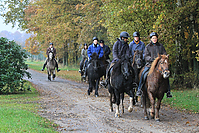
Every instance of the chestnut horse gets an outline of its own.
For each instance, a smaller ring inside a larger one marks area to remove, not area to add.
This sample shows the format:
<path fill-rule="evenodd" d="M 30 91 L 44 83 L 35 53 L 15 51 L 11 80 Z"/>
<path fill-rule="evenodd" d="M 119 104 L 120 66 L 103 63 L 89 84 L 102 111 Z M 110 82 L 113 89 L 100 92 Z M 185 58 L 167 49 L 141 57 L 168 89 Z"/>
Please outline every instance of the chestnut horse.
<path fill-rule="evenodd" d="M 168 59 L 169 55 L 159 55 L 158 53 L 158 56 L 153 62 L 149 71 L 146 81 L 145 86 L 146 84 L 146 89 L 144 86 L 143 93 L 143 97 L 144 115 L 146 120 L 148 120 L 147 109 L 146 105 L 147 99 L 150 101 L 150 104 L 152 107 L 150 114 L 151 118 L 153 120 L 155 115 L 155 119 L 158 123 L 160 121 L 159 114 L 159 113 L 161 102 L 164 96 L 164 93 L 167 92 L 168 88 L 168 78 L 170 74 L 169 68 L 169 64 Z M 155 101 L 157 97 L 156 114 L 155 111 Z M 143 68 L 141 72 L 140 73 L 140 77 L 143 70 Z"/>

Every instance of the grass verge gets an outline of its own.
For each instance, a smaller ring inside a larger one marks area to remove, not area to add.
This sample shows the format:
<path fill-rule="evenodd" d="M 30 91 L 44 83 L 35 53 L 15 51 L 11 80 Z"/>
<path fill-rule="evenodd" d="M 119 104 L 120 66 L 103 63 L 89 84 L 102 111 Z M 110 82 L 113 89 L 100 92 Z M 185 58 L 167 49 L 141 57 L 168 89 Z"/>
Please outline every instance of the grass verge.
<path fill-rule="evenodd" d="M 173 90 L 172 93 L 173 97 L 171 98 L 166 98 L 166 96 L 164 97 L 163 102 L 164 103 L 170 106 L 179 110 L 191 113 L 199 113 L 199 105 L 198 107 L 199 99 L 199 89 L 191 89 L 193 90 L 189 89 L 191 90 Z"/>
<path fill-rule="evenodd" d="M 56 76 L 59 76 L 63 78 L 78 82 L 80 82 L 81 78 L 79 71 L 78 73 L 79 68 L 77 67 L 68 67 L 64 66 L 64 67 L 60 65 L 58 66 L 62 69 L 61 70 L 60 72 L 56 72 Z M 32 61 L 26 61 L 26 64 L 27 62 L 29 68 L 32 69 L 39 71 L 43 73 L 47 73 L 46 67 L 45 70 L 42 72 L 41 70 L 43 66 L 44 62 L 40 61 L 36 61 L 30 62 Z"/>
<path fill-rule="evenodd" d="M 36 133 L 41 132 L 39 133 L 45 132 L 49 132 L 53 133 L 56 132 L 54 127 L 56 126 L 56 125 L 44 118 L 43 118 L 37 114 L 38 109 L 39 105 L 35 102 L 39 100 L 39 95 L 37 91 L 31 86 L 31 83 L 27 82 L 26 81 L 25 86 L 25 87 L 30 86 L 31 90 L 32 91 L 26 91 L 19 94 L 1 95 L 0 96 L 0 121 L 1 119 L 0 126 L 0 132 L 19 132 L 17 133 L 29 132 Z"/>

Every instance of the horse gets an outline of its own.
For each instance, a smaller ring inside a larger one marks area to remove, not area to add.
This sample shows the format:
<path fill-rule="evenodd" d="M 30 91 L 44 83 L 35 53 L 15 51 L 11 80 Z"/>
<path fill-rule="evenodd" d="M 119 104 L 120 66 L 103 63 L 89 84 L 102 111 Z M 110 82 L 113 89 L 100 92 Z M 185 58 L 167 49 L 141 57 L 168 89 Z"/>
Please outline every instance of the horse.
<path fill-rule="evenodd" d="M 97 57 L 99 57 L 97 53 L 93 53 L 91 56 L 91 60 L 90 60 L 86 69 L 87 69 L 86 71 L 86 75 L 88 76 L 89 88 L 88 90 L 88 94 L 89 96 L 92 91 L 94 87 L 95 90 L 95 96 L 97 97 L 99 96 L 98 92 L 100 77 L 102 77 L 104 73 L 104 71 L 106 71 L 102 64 L 101 63 L 100 59 Z"/>
<path fill-rule="evenodd" d="M 112 113 L 113 109 L 113 103 L 116 103 L 117 105 L 115 116 L 116 117 L 120 117 L 119 108 L 120 103 L 120 99 L 121 97 L 122 105 L 122 113 L 124 113 L 124 104 L 123 106 L 124 95 L 125 91 L 130 97 L 130 106 L 128 107 L 128 111 L 131 112 L 132 112 L 133 108 L 134 95 L 133 82 L 133 74 L 131 70 L 132 70 L 130 65 L 130 61 L 128 57 L 123 56 L 119 61 L 115 63 L 111 69 L 110 74 L 110 79 L 109 81 L 108 88 L 110 95 L 110 110 Z"/>
<path fill-rule="evenodd" d="M 134 50 L 134 54 L 132 64 L 133 71 L 135 78 L 135 82 L 134 82 L 136 86 L 135 90 L 136 88 L 136 92 L 138 87 L 139 81 L 139 73 L 141 69 L 144 65 L 143 56 L 143 51 L 138 50 Z M 135 100 L 134 105 L 136 101 L 137 103 L 138 101 L 138 96 L 135 96 Z"/>
<path fill-rule="evenodd" d="M 48 76 L 48 80 L 51 81 L 51 73 L 53 76 L 53 81 L 56 76 L 55 73 L 55 61 L 53 57 L 54 57 L 53 52 L 50 52 L 48 56 L 47 65 L 46 64 Z"/>
<path fill-rule="evenodd" d="M 143 99 L 144 113 L 144 117 L 147 121 L 149 119 L 147 113 L 147 106 L 146 104 L 149 99 L 149 103 L 152 107 L 150 114 L 152 120 L 153 119 L 155 114 L 155 120 L 158 122 L 160 121 L 159 114 L 159 113 L 161 102 L 164 96 L 164 93 L 167 92 L 168 86 L 169 74 L 170 76 L 168 57 L 169 59 L 169 55 L 159 55 L 158 53 L 158 57 L 152 62 L 151 67 L 148 74 L 145 85 L 146 85 L 146 89 L 144 86 L 143 93 Z M 157 97 L 157 99 L 156 114 L 155 111 L 155 101 Z M 140 73 L 139 77 L 141 77 L 141 72 L 142 74 L 143 68 Z"/>

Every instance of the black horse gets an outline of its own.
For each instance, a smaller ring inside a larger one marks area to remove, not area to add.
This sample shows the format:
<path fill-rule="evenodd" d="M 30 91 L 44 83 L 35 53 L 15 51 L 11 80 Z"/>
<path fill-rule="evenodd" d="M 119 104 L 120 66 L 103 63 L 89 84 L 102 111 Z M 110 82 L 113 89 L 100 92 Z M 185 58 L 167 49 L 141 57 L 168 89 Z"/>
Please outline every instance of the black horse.
<path fill-rule="evenodd" d="M 98 56 L 97 53 L 93 53 L 91 56 L 91 60 L 89 62 L 87 67 L 86 74 L 88 77 L 89 86 L 88 93 L 89 96 L 92 91 L 94 87 L 95 89 L 95 95 L 96 97 L 99 96 L 98 92 L 100 77 L 102 77 L 106 72 L 105 68 L 101 60 L 97 58 L 99 57 Z"/>
<path fill-rule="evenodd" d="M 110 111 L 113 111 L 113 107 L 112 104 L 115 103 L 117 104 L 116 113 L 115 112 L 115 117 L 120 117 L 119 108 L 120 102 L 120 98 L 122 101 L 122 113 L 124 113 L 124 108 L 123 104 L 124 96 L 125 91 L 130 97 L 130 105 L 128 109 L 129 112 L 132 112 L 133 108 L 134 95 L 133 82 L 133 73 L 131 67 L 129 58 L 123 56 L 111 69 L 112 69 L 110 73 L 110 79 L 109 83 L 108 88 L 110 95 Z M 112 98 L 113 96 L 113 100 Z"/>
<path fill-rule="evenodd" d="M 135 90 L 136 88 L 136 92 L 139 84 L 139 74 L 141 69 L 144 65 L 143 56 L 143 51 L 135 50 L 134 53 L 132 64 L 133 71 L 135 78 L 135 82 L 134 82 L 136 87 Z M 135 96 L 135 102 L 138 102 L 138 98 L 139 97 Z"/>

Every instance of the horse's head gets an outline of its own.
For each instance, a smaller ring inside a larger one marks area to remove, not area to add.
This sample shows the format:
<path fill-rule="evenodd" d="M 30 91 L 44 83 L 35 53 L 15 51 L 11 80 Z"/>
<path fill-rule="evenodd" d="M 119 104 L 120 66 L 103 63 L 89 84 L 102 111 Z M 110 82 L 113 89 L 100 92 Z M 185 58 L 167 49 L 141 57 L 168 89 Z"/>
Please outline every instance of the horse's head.
<path fill-rule="evenodd" d="M 48 56 L 49 60 L 52 60 L 54 55 L 53 56 L 53 52 L 49 52 L 49 55 Z"/>
<path fill-rule="evenodd" d="M 137 69 L 141 69 L 143 65 L 143 51 L 136 50 L 135 52 L 134 50 L 133 64 L 135 64 L 136 65 Z"/>
<path fill-rule="evenodd" d="M 131 72 L 130 65 L 130 61 L 128 57 L 123 56 L 120 61 L 121 63 L 121 71 L 123 75 L 126 80 L 128 79 L 131 73 L 130 70 Z"/>
<path fill-rule="evenodd" d="M 169 67 L 169 63 L 168 59 L 169 55 L 162 55 L 160 56 L 159 54 L 160 60 L 159 59 L 158 64 L 157 68 L 159 72 L 163 75 L 163 79 L 164 77 L 165 79 L 169 77 L 170 75 Z"/>
<path fill-rule="evenodd" d="M 97 70 L 99 67 L 99 61 L 98 57 L 100 57 L 96 54 L 98 53 L 93 53 L 91 56 L 91 62 L 93 65 L 95 71 L 97 71 Z"/>

